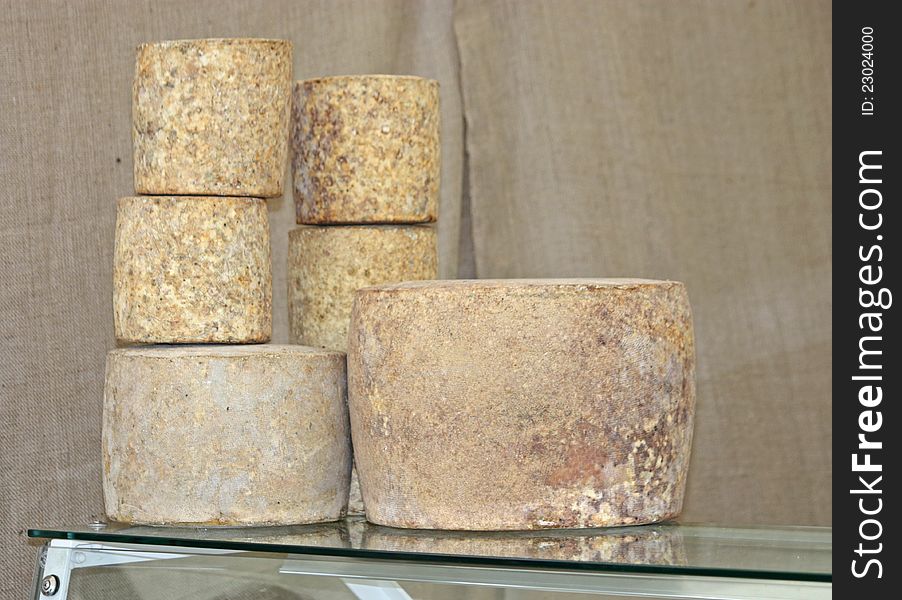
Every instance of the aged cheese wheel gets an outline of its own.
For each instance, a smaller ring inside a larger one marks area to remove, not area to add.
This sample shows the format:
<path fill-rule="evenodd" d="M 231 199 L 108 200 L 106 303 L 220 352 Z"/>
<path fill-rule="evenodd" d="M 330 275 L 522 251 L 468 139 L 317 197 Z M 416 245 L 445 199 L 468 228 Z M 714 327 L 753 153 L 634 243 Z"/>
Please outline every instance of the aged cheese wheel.
<path fill-rule="evenodd" d="M 347 346 L 348 328 L 355 290 L 377 284 L 437 278 L 436 232 L 432 226 L 402 225 L 365 226 L 298 227 L 289 233 L 288 265 L 290 342 L 345 351 Z"/>
<path fill-rule="evenodd" d="M 417 77 L 380 75 L 364 75 L 320 78 L 297 82 L 294 91 L 291 143 L 293 176 L 298 223 L 315 224 L 338 223 L 417 223 L 435 221 L 440 180 L 439 101 L 438 82 Z"/>
<path fill-rule="evenodd" d="M 349 397 L 354 451 L 368 520 L 378 524 L 410 528 L 492 530 L 612 526 L 656 522 L 677 516 L 681 509 L 689 459 L 695 399 L 693 334 L 690 310 L 684 286 L 679 283 L 629 279 L 415 281 L 360 289 L 355 298 L 348 352 Z"/>
<path fill-rule="evenodd" d="M 118 349 L 108 353 L 103 407 L 103 487 L 107 515 L 113 520 L 147 524 L 177 524 L 258 525 L 308 523 L 334 520 L 344 515 L 351 469 L 344 356 L 338 352 L 292 345 L 206 346 L 152 346 Z"/>
<path fill-rule="evenodd" d="M 287 151 L 291 85 L 292 43 L 283 40 L 238 39 L 208 39 L 149 43 L 138 46 L 133 95 L 134 189 L 141 194 L 185 194 L 271 197 L 281 195 Z"/>
<path fill-rule="evenodd" d="M 248 343 L 269 341 L 271 334 L 271 263 L 268 215 L 265 200 L 249 198 L 147 197 L 125 197 L 118 201 L 114 256 L 114 317 L 116 337 L 119 341 L 141 343 L 188 343 L 193 342 Z"/>

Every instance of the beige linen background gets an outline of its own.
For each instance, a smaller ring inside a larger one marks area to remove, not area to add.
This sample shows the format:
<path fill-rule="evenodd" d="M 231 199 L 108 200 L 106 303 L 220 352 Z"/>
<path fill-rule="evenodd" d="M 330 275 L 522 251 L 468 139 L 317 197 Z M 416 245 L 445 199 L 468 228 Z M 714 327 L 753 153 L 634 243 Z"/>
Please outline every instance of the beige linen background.
<path fill-rule="evenodd" d="M 831 160 L 831 10 L 827 0 L 664 1 L 299 1 L 6 2 L 0 3 L 0 391 L 0 598 L 24 598 L 35 552 L 22 537 L 26 526 L 84 522 L 101 514 L 99 433 L 104 355 L 112 347 L 111 258 L 116 196 L 131 194 L 130 90 L 135 45 L 146 40 L 200 37 L 259 36 L 294 40 L 296 77 L 363 72 L 412 73 L 437 78 L 441 84 L 444 160 L 439 229 L 442 277 L 608 276 L 627 275 L 685 280 L 694 305 L 699 357 L 699 402 L 695 444 L 685 518 L 699 522 L 830 524 Z M 276 342 L 287 339 L 285 268 L 287 231 L 294 226 L 290 194 L 270 202 L 273 238 Z"/>

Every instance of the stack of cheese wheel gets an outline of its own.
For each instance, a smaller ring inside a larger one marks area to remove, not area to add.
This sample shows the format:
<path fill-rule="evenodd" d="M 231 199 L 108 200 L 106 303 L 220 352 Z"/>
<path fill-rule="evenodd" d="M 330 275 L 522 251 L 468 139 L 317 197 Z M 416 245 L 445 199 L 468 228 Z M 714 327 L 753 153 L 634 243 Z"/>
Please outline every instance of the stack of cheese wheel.
<path fill-rule="evenodd" d="M 114 256 L 114 332 L 122 347 L 108 354 L 103 410 L 103 483 L 106 511 L 112 520 L 151 524 L 291 524 L 335 520 L 345 513 L 351 467 L 344 354 L 319 348 L 271 345 L 271 256 L 266 198 L 280 196 L 287 153 L 292 54 L 291 42 L 276 40 L 222 39 L 151 43 L 138 47 L 133 97 L 134 174 L 137 196 L 119 199 Z"/>
<path fill-rule="evenodd" d="M 291 143 L 293 156 L 292 166 L 298 228 L 290 233 L 288 259 L 290 339 L 294 343 L 345 351 L 354 291 L 370 285 L 437 278 L 436 217 L 440 175 L 439 94 L 437 81 L 407 76 L 368 75 L 329 77 L 296 82 L 294 89 Z M 355 471 L 352 478 L 349 512 L 357 514 L 364 512 Z"/>

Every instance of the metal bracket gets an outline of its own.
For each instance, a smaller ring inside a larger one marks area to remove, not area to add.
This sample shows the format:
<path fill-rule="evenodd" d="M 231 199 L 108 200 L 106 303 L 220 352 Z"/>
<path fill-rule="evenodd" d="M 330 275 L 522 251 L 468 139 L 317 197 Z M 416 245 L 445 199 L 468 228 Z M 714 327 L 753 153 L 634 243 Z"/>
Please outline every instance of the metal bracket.
<path fill-rule="evenodd" d="M 78 568 L 114 565 L 184 557 L 186 554 L 171 551 L 165 547 L 150 551 L 142 549 L 131 548 L 126 545 L 111 546 L 99 543 L 83 542 L 74 540 L 54 539 L 44 546 L 39 557 L 33 599 L 38 600 L 67 600 L 71 571 Z M 224 554 L 229 551 L 219 551 Z"/>
<path fill-rule="evenodd" d="M 395 581 L 368 580 L 362 579 L 341 579 L 345 586 L 360 600 L 412 600 L 408 593 Z"/>

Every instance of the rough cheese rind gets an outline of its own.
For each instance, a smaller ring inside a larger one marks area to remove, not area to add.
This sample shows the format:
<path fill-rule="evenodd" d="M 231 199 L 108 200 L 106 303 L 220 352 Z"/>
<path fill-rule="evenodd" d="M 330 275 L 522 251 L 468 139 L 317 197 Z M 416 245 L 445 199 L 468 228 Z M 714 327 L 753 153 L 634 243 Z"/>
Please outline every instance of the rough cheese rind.
<path fill-rule="evenodd" d="M 267 525 L 332 521 L 345 514 L 351 465 L 344 358 L 341 353 L 295 345 L 209 346 L 153 346 L 118 349 L 108 353 L 103 408 L 103 487 L 107 515 L 113 520 L 149 524 Z"/>
<path fill-rule="evenodd" d="M 141 194 L 185 194 L 272 197 L 281 195 L 287 155 L 291 84 L 292 42 L 283 40 L 237 39 L 205 39 L 149 43 L 138 46 L 133 95 L 133 130 L 135 190 Z"/>
<path fill-rule="evenodd" d="M 291 142 L 293 179 L 298 223 L 314 224 L 341 223 L 415 223 L 435 221 L 440 180 L 439 91 L 438 82 L 417 77 L 382 75 L 361 75 L 322 78 L 296 82 L 294 92 Z"/>
<path fill-rule="evenodd" d="M 385 283 L 437 278 L 437 259 L 436 232 L 433 226 L 401 225 L 366 226 L 298 227 L 289 233 L 288 269 L 289 287 L 289 318 L 291 343 L 319 346 L 341 351 L 346 351 L 351 310 L 356 290 L 362 287 Z"/>
<path fill-rule="evenodd" d="M 370 287 L 358 291 L 354 306 L 348 352 L 349 400 L 356 461 L 368 520 L 379 524 L 412 528 L 490 530 L 609 526 L 655 522 L 676 517 L 681 509 L 689 459 L 695 400 L 694 349 L 690 308 L 682 283 L 641 280 L 555 280 L 432 281 Z"/>
<path fill-rule="evenodd" d="M 251 198 L 127 197 L 118 201 L 113 270 L 115 335 L 119 341 L 138 343 L 189 343 L 193 342 L 244 343 L 265 342 L 271 338 L 271 261 L 268 216 L 265 200 Z"/>

